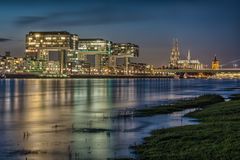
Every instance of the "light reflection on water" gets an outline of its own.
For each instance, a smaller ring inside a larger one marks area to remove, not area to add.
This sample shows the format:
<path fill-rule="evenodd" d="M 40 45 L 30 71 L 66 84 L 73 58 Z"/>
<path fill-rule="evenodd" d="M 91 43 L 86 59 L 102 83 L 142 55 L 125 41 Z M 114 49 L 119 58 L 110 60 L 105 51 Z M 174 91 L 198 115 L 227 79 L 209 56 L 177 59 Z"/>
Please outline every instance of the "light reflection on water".
<path fill-rule="evenodd" d="M 158 128 L 170 127 L 189 124 L 195 124 L 188 118 L 181 119 L 182 113 L 178 114 L 162 115 L 149 118 L 119 119 L 103 119 L 104 115 L 113 113 L 117 110 L 127 108 L 131 108 L 155 105 L 164 103 L 168 103 L 172 100 L 200 95 L 207 93 L 217 93 L 226 96 L 230 94 L 238 92 L 234 87 L 238 87 L 240 81 L 234 80 L 184 80 L 162 79 L 83 79 L 79 80 L 73 79 L 25 80 L 0 80 L 0 159 L 22 159 L 27 156 L 17 153 L 13 154 L 12 152 L 18 150 L 27 149 L 25 150 L 41 151 L 41 153 L 27 155 L 28 158 L 37 159 L 65 159 L 69 158 L 68 151 L 69 146 L 73 154 L 78 153 L 81 158 L 103 159 L 124 156 L 132 156 L 128 147 L 135 143 L 140 143 L 142 138 L 148 135 L 150 130 Z M 111 130 L 109 132 L 105 131 L 97 131 L 93 133 L 85 132 L 72 132 L 72 124 L 75 129 L 91 128 Z M 29 131 L 30 135 L 28 138 L 23 139 L 23 132 Z M 53 125 L 60 126 L 54 129 Z M 227 91 L 226 88 L 232 88 Z"/>

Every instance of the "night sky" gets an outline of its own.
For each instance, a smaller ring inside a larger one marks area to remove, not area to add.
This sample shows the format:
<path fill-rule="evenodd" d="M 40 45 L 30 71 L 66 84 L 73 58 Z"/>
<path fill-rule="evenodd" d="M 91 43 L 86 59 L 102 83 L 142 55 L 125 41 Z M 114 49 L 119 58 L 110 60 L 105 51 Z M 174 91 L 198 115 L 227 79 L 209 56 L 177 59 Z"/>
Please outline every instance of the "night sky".
<path fill-rule="evenodd" d="M 71 0 L 43 0 L 39 1 L 31 0 L 9 0 L 6 2 L 0 2 L 0 53 L 3 55 L 5 51 L 11 51 L 14 56 L 24 56 L 24 48 L 25 34 L 30 31 L 47 31 L 64 30 L 77 34 L 82 38 L 102 38 L 116 42 L 131 42 L 140 45 L 140 56 L 137 61 L 140 62 L 150 63 L 159 66 L 168 63 L 173 38 L 178 38 L 180 42 L 181 56 L 185 59 L 188 49 L 191 50 L 193 58 L 197 58 L 204 63 L 209 64 L 215 53 L 223 63 L 240 58 L 239 45 L 240 12 L 238 11 L 240 4 L 237 0 L 81 0 L 77 1 Z"/>

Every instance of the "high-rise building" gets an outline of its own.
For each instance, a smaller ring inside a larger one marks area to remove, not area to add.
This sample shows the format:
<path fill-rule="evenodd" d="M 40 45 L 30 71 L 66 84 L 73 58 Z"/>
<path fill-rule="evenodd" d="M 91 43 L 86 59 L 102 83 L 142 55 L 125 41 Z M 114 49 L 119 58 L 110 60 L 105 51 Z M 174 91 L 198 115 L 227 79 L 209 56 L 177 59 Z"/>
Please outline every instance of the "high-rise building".
<path fill-rule="evenodd" d="M 111 54 L 111 46 L 112 42 L 107 40 L 101 39 L 80 39 L 79 41 L 78 50 L 82 53 L 88 55 L 103 54 L 103 55 L 107 54 Z"/>
<path fill-rule="evenodd" d="M 180 58 L 180 54 L 178 41 L 179 40 L 175 39 L 173 41 L 173 48 L 172 48 L 170 57 L 169 66 L 171 68 L 178 68 L 178 61 Z"/>
<path fill-rule="evenodd" d="M 73 34 L 68 33 L 70 32 L 62 31 L 56 32 L 58 31 L 54 32 L 29 32 L 26 36 L 26 56 L 33 59 L 42 60 L 47 60 L 48 58 L 48 52 L 50 51 L 54 51 L 67 50 L 67 51 L 71 50 L 75 50 L 77 49 L 78 39 L 79 39 L 77 35 Z"/>
<path fill-rule="evenodd" d="M 139 55 L 139 46 L 131 43 L 114 43 L 112 46 L 112 54 L 113 56 L 126 57 L 138 57 Z"/>
<path fill-rule="evenodd" d="M 111 48 L 112 42 L 107 40 L 101 39 L 80 39 L 78 47 L 79 52 L 84 55 L 94 55 L 95 57 L 95 68 L 99 69 L 100 70 L 102 66 L 108 65 L 107 62 L 108 56 L 110 56 L 111 52 Z"/>
<path fill-rule="evenodd" d="M 59 73 L 77 73 L 81 66 L 86 66 L 85 64 L 90 67 L 91 67 L 90 63 L 87 61 L 87 57 L 92 62 L 91 58 L 95 57 L 95 67 L 93 68 L 94 72 L 100 73 L 104 70 L 115 70 L 117 58 L 125 58 L 126 64 L 126 68 L 128 68 L 129 58 L 134 57 L 138 57 L 139 53 L 139 48 L 137 45 L 129 43 L 113 43 L 107 40 L 96 38 L 98 39 L 80 39 L 78 35 L 74 34 L 64 31 L 55 31 L 51 32 L 29 32 L 26 36 L 26 44 L 25 57 L 28 62 L 25 64 L 36 64 L 35 67 L 28 69 L 45 73 L 54 73 L 59 71 Z"/>
<path fill-rule="evenodd" d="M 76 51 L 78 48 L 79 37 L 75 34 L 70 34 L 69 32 L 63 31 L 56 31 L 52 32 L 29 32 L 26 36 L 26 48 L 25 52 L 26 54 L 26 58 L 33 60 L 44 61 L 46 61 L 46 66 L 49 60 L 50 61 L 51 61 L 51 57 L 55 57 L 50 55 L 56 54 L 55 55 L 55 56 L 59 62 L 61 67 L 60 71 L 62 73 L 68 61 L 77 60 L 78 56 Z"/>
<path fill-rule="evenodd" d="M 129 67 L 130 61 L 129 63 L 129 58 L 138 57 L 139 55 L 139 46 L 131 43 L 114 43 L 112 46 L 112 54 L 109 60 L 110 66 L 114 67 L 115 69 L 116 65 L 116 62 L 117 58 L 124 58 L 125 64 L 125 73 L 128 74 Z"/>

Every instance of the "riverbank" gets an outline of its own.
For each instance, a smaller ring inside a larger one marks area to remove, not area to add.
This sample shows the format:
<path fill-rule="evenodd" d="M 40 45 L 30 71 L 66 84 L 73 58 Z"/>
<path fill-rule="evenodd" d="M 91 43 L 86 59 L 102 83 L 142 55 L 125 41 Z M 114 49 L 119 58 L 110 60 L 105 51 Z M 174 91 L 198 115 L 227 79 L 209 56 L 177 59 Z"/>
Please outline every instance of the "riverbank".
<path fill-rule="evenodd" d="M 191 113 L 186 116 L 188 116 L 199 119 L 201 123 L 197 125 L 185 126 L 166 129 L 156 130 L 152 132 L 151 136 L 144 139 L 144 143 L 140 145 L 133 147 L 140 159 L 153 159 L 176 160 L 196 159 L 203 160 L 220 160 L 239 159 L 240 157 L 240 136 L 239 138 L 240 130 L 240 100 L 236 98 L 235 99 L 227 102 L 222 102 L 206 106 L 202 110 Z M 237 97 L 236 95 L 233 97 Z"/>
<path fill-rule="evenodd" d="M 15 74 L 5 74 L 5 78 L 12 79 L 69 79 L 67 78 L 73 79 L 90 78 L 113 78 L 111 79 L 118 78 L 174 78 L 173 76 L 169 76 L 155 75 L 91 75 L 87 74 L 83 75 L 46 75 L 30 73 L 19 73 Z"/>
<path fill-rule="evenodd" d="M 151 116 L 161 114 L 166 114 L 178 111 L 180 111 L 191 108 L 204 108 L 205 106 L 221 102 L 225 101 L 223 100 L 225 99 L 221 96 L 212 94 L 213 95 L 204 95 L 194 98 L 187 99 L 183 100 L 179 100 L 172 104 L 168 105 L 164 105 L 152 107 L 147 108 L 139 109 L 135 111 L 134 116 L 138 117 Z"/>
<path fill-rule="evenodd" d="M 220 78 L 194 77 L 190 77 L 184 78 L 182 77 L 180 78 L 173 75 L 150 75 L 146 74 L 138 75 L 101 75 L 83 74 L 75 75 L 57 74 L 47 74 L 33 73 L 29 73 L 25 72 L 27 73 L 9 73 L 1 75 L 0 74 L 0 79 L 6 79 L 4 78 L 11 79 L 75 79 L 94 78 L 99 78 L 97 79 L 106 78 L 116 79 L 123 78 L 158 78 L 183 79 L 212 79 L 223 80 L 223 79 L 227 80 L 236 79 L 236 80 L 240 78 L 231 78 L 233 77 L 225 78 Z"/>

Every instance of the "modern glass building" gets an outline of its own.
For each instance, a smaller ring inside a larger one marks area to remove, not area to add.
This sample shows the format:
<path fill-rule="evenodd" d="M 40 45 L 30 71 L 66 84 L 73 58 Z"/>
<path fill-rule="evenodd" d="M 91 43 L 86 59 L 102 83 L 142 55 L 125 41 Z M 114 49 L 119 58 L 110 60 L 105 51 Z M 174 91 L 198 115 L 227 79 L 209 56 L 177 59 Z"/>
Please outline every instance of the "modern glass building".
<path fill-rule="evenodd" d="M 26 48 L 25 52 L 26 56 L 27 59 L 39 61 L 43 61 L 45 65 L 45 68 L 43 65 L 43 70 L 45 70 L 50 62 L 54 61 L 58 61 L 60 65 L 61 70 L 60 68 L 61 74 L 66 67 L 66 64 L 70 61 L 77 61 L 79 56 L 78 55 L 79 53 L 77 52 L 79 39 L 78 35 L 74 34 L 70 34 L 69 32 L 63 31 L 54 31 L 52 32 L 29 32 L 26 36 Z"/>
<path fill-rule="evenodd" d="M 88 55 L 94 55 L 96 54 L 107 55 L 111 54 L 111 46 L 112 42 L 107 40 L 101 39 L 80 39 L 79 41 L 78 50 L 82 53 Z"/>
<path fill-rule="evenodd" d="M 77 66 L 82 66 L 79 64 L 85 63 L 89 63 L 87 60 L 87 55 L 91 57 L 94 56 L 95 61 L 95 65 L 94 69 L 100 73 L 104 70 L 106 70 L 110 67 L 111 68 L 116 68 L 116 62 L 117 58 L 125 58 L 126 64 L 126 68 L 128 68 L 129 58 L 139 56 L 139 48 L 137 45 L 130 43 L 112 43 L 111 41 L 98 38 L 92 39 L 80 39 L 78 35 L 74 34 L 64 31 L 55 31 L 51 32 L 29 32 L 26 36 L 26 44 L 25 56 L 27 60 L 32 61 L 41 62 L 41 67 L 37 67 L 37 70 L 40 70 L 49 72 L 58 71 L 58 69 L 53 70 L 50 68 L 58 68 L 55 66 L 59 66 L 59 73 L 66 73 L 74 71 L 77 72 Z"/>
<path fill-rule="evenodd" d="M 52 51 L 56 51 L 56 52 L 64 50 L 65 52 L 69 52 L 75 50 L 77 50 L 78 46 L 79 37 L 75 34 L 70 34 L 69 32 L 63 31 L 56 32 L 58 31 L 54 32 L 29 32 L 26 36 L 26 48 L 25 53 L 26 51 L 26 57 L 37 60 L 48 60 L 48 53 Z"/>
<path fill-rule="evenodd" d="M 112 46 L 112 55 L 122 57 L 120 56 L 125 57 L 138 57 L 139 55 L 139 46 L 131 43 L 114 43 Z"/>
<path fill-rule="evenodd" d="M 81 53 L 79 54 L 88 55 L 94 55 L 95 57 L 95 68 L 99 70 L 104 66 L 108 66 L 108 62 L 109 56 L 110 56 L 112 51 L 111 50 L 112 42 L 107 40 L 96 38 L 98 39 L 81 39 L 79 40 L 78 51 Z"/>

